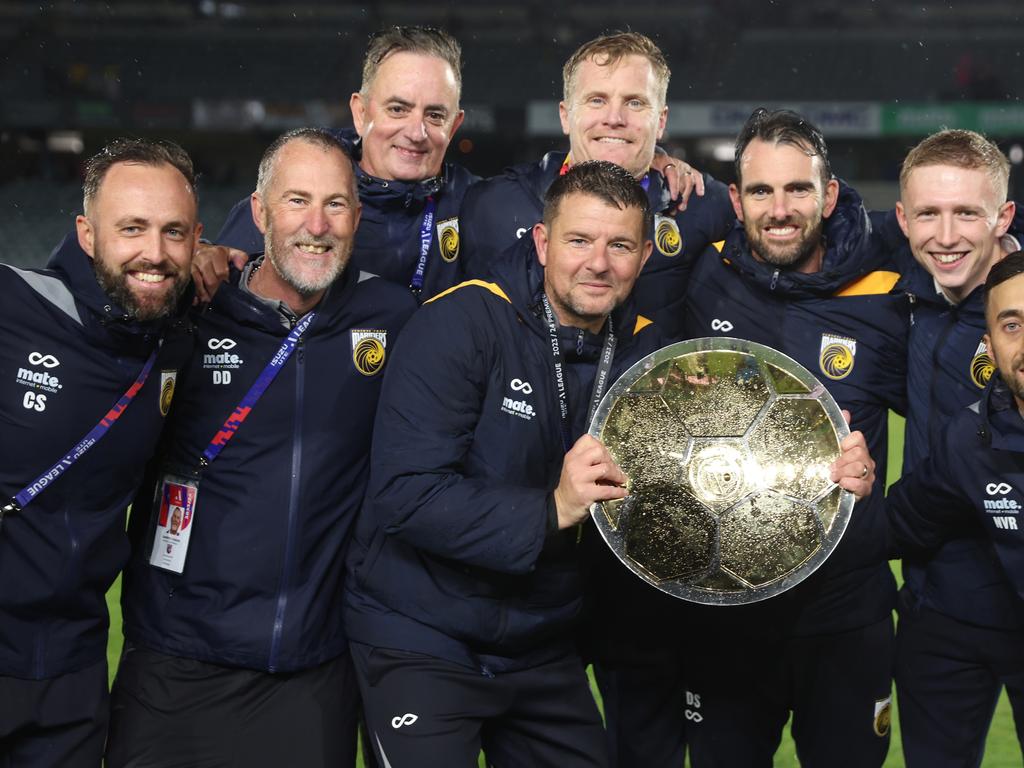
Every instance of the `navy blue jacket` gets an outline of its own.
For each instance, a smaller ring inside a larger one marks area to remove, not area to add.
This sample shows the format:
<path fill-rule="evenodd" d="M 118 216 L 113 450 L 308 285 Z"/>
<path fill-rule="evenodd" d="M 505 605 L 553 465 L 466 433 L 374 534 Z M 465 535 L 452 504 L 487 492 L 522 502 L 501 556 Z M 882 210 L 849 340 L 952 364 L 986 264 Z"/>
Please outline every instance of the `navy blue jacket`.
<path fill-rule="evenodd" d="M 460 256 L 459 231 L 459 210 L 466 191 L 478 178 L 460 166 L 445 162 L 440 176 L 417 182 L 378 179 L 365 173 L 354 161 L 359 197 L 363 205 L 350 268 L 375 274 L 391 282 L 409 287 L 421 254 L 421 231 L 427 199 L 432 198 L 437 205 L 429 231 L 432 240 L 428 254 L 423 288 L 418 296 L 423 301 L 461 281 L 464 273 Z M 235 204 L 216 239 L 217 243 L 253 254 L 264 251 L 264 239 L 253 221 L 249 197 Z M 334 132 L 349 145 L 358 159 L 359 143 L 351 130 Z"/>
<path fill-rule="evenodd" d="M 417 304 L 405 290 L 349 267 L 316 308 L 317 315 L 292 355 L 225 448 L 202 474 L 187 558 L 181 575 L 148 565 L 152 541 L 152 481 L 140 493 L 129 524 L 135 551 L 124 578 L 123 597 L 125 637 L 140 645 L 170 655 L 271 672 L 309 668 L 337 656 L 347 647 L 340 609 L 346 542 L 365 488 L 372 423 L 383 375 L 398 331 Z M 197 351 L 183 373 L 161 451 L 161 463 L 195 468 L 204 449 L 289 333 L 275 309 L 239 286 L 236 271 L 230 281 L 220 288 L 208 309 L 196 315 Z M 383 342 L 384 359 L 357 370 L 358 344 L 374 336 Z"/>
<path fill-rule="evenodd" d="M 906 244 L 894 254 L 898 262 L 907 265 L 900 285 L 912 298 L 912 321 L 908 351 L 908 407 L 903 458 L 904 474 L 920 464 L 954 416 L 967 405 L 976 402 L 994 369 L 982 339 L 985 332 L 984 289 L 980 286 L 957 305 L 951 305 L 937 289 L 933 277 L 915 261 Z M 912 606 L 924 606 L 965 622 L 983 626 L 1009 628 L 1021 627 L 1020 618 L 1003 610 L 1006 588 L 988 542 L 978 533 L 951 540 L 925 558 L 909 553 L 903 560 L 904 587 Z"/>
<path fill-rule="evenodd" d="M 178 370 L 190 355 L 192 340 L 184 321 L 141 323 L 131 320 L 99 287 L 90 261 L 73 238 L 67 238 L 53 255 L 46 270 L 23 270 L 0 265 L 0 327 L 4 342 L 0 347 L 0 415 L 4 423 L 0 459 L 0 489 L 5 501 L 50 468 L 90 431 L 135 381 L 152 350 L 165 338 L 147 381 L 108 433 L 65 473 L 20 512 L 5 517 L 0 534 L 0 675 L 31 679 L 49 679 L 105 660 L 109 619 L 104 596 L 130 555 L 125 529 L 125 513 L 160 434 Z"/>
<path fill-rule="evenodd" d="M 987 387 L 980 402 L 960 411 L 942 432 L 926 460 L 890 488 L 887 505 L 893 554 L 929 553 L 952 538 L 976 541 L 998 565 L 989 572 L 989 582 L 961 585 L 972 598 L 982 599 L 1004 627 L 1024 627 L 1024 525 L 1019 518 L 1024 507 L 1024 423 L 1013 398 L 997 374 Z"/>
<path fill-rule="evenodd" d="M 838 205 L 825 224 L 826 251 L 821 271 L 807 275 L 761 263 L 752 256 L 743 227 L 738 223 L 726 240 L 707 249 L 696 261 L 688 289 L 683 333 L 686 337 L 733 336 L 777 348 L 802 364 L 823 382 L 840 405 L 852 413 L 852 428 L 862 430 L 877 468 L 877 480 L 871 496 L 857 504 L 843 540 L 819 571 L 788 593 L 764 603 L 726 611 L 711 609 L 701 620 L 734 620 L 751 627 L 760 615 L 768 626 L 781 627 L 798 635 L 838 631 L 867 625 L 888 615 L 894 605 L 895 585 L 886 561 L 883 498 L 886 459 L 888 409 L 905 412 L 906 351 L 909 301 L 903 294 L 889 293 L 900 276 L 887 268 L 887 252 L 873 236 L 858 194 L 842 184 Z M 824 351 L 835 342 L 852 354 L 852 365 L 845 369 L 829 367 Z"/>
<path fill-rule="evenodd" d="M 702 198 L 692 194 L 687 210 L 671 216 L 657 215 L 650 236 L 655 246 L 634 288 L 637 311 L 652 319 L 666 338 L 678 335 L 688 274 L 694 257 L 711 243 L 725 236 L 736 219 L 726 185 L 705 175 L 706 192 Z M 464 266 L 467 277 L 486 277 L 491 263 L 521 237 L 528 237 L 532 226 L 542 219 L 544 195 L 561 171 L 566 156 L 565 152 L 549 152 L 539 162 L 510 167 L 501 175 L 479 182 L 467 193 L 459 216 Z M 671 203 L 667 187 L 660 173 L 651 170 L 648 177 L 648 196 L 652 211 L 664 212 Z"/>
<path fill-rule="evenodd" d="M 543 275 L 530 240 L 522 240 L 494 267 L 493 282 L 468 281 L 423 306 L 409 322 L 386 376 L 375 428 L 370 489 L 356 529 L 350 560 L 355 575 L 346 592 L 346 620 L 350 638 L 372 645 L 422 653 L 490 671 L 529 667 L 570 651 L 572 643 L 569 629 L 580 611 L 582 586 L 576 530 L 557 531 L 552 496 L 559 479 L 564 453 L 548 328 L 538 312 Z M 564 326 L 559 332 L 565 363 L 572 441 L 586 430 L 586 414 L 603 337 Z M 661 334 L 626 303 L 612 317 L 618 343 L 610 381 L 662 343 Z"/>

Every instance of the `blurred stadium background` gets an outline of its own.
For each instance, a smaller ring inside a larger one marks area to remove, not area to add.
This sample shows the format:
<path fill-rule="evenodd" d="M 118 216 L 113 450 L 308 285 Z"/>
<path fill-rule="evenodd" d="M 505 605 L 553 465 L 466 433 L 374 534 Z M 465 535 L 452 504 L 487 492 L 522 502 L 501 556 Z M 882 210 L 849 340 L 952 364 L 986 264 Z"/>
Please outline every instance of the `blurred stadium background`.
<path fill-rule="evenodd" d="M 1024 109 L 1017 90 L 1024 81 L 1019 27 L 1024 9 L 1018 0 L 818 0 L 813 3 L 779 0 L 578 1 L 556 4 L 540 0 L 477 0 L 473 3 L 392 1 L 355 3 L 315 0 L 284 3 L 267 0 L 1 0 L 0 5 L 0 229 L 4 262 L 39 264 L 65 231 L 81 203 L 77 186 L 82 160 L 118 134 L 172 137 L 191 151 L 202 174 L 202 212 L 209 236 L 216 234 L 230 205 L 252 189 L 258 156 L 271 138 L 285 129 L 302 125 L 349 126 L 348 95 L 359 86 L 361 60 L 368 34 L 388 24 L 433 24 L 449 28 L 464 44 L 464 123 L 449 156 L 484 176 L 563 145 L 557 118 L 562 63 L 578 44 L 609 29 L 632 28 L 652 36 L 664 48 L 673 69 L 666 146 L 726 181 L 731 180 L 731 139 L 754 105 L 792 105 L 818 122 L 829 139 L 836 173 L 856 184 L 874 208 L 893 204 L 899 160 L 920 137 L 943 126 L 976 128 L 997 139 L 1018 166 L 1024 157 Z"/>
<path fill-rule="evenodd" d="M 665 51 L 674 72 L 669 90 L 669 124 L 663 146 L 723 180 L 731 181 L 732 137 L 754 106 L 788 106 L 804 112 L 826 132 L 836 173 L 858 187 L 871 207 L 890 207 L 896 199 L 899 164 L 908 147 L 940 127 L 976 128 L 998 141 L 1012 161 L 1011 196 L 1023 198 L 1019 167 L 1024 160 L 1024 62 L 1020 34 L 1024 5 L 1017 0 L 817 0 L 813 3 L 783 0 L 590 0 L 555 4 L 544 0 L 476 0 L 472 2 L 369 2 L 241 0 L 0 0 L 0 261 L 41 266 L 80 210 L 81 162 L 114 136 L 128 134 L 175 139 L 191 152 L 201 173 L 201 208 L 208 235 L 215 235 L 232 204 L 253 189 L 257 161 L 267 143 L 282 130 L 303 125 L 351 126 L 347 100 L 360 81 L 360 65 L 368 35 L 387 24 L 429 24 L 449 28 L 463 44 L 465 121 L 448 155 L 482 176 L 564 145 L 557 118 L 562 63 L 579 44 L 604 31 L 629 28 L 651 35 Z M 984 764 L 995 768 L 1022 764 L 1005 698 L 998 709 Z M 111 657 L 115 661 L 121 644 L 115 587 Z M 776 765 L 797 765 L 789 740 L 781 746 Z M 886 766 L 903 765 L 896 737 Z M 901 430 L 894 430 L 892 457 L 901 454 Z"/>

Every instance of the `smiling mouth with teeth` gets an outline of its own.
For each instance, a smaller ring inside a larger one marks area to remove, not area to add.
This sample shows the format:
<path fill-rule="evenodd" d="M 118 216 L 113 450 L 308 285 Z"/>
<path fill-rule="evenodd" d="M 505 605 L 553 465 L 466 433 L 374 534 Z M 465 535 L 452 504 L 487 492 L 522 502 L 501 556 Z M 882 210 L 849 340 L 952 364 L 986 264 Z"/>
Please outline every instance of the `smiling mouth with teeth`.
<path fill-rule="evenodd" d="M 167 279 L 168 275 L 161 273 L 131 272 L 130 275 L 135 279 L 147 283 L 157 283 L 162 282 Z"/>
<path fill-rule="evenodd" d="M 934 260 L 941 264 L 952 264 L 964 258 L 966 254 L 962 253 L 932 253 L 931 255 Z"/>
<path fill-rule="evenodd" d="M 300 243 L 296 245 L 297 248 L 305 253 L 313 255 L 321 255 L 331 249 L 330 246 L 323 245 L 307 244 Z"/>

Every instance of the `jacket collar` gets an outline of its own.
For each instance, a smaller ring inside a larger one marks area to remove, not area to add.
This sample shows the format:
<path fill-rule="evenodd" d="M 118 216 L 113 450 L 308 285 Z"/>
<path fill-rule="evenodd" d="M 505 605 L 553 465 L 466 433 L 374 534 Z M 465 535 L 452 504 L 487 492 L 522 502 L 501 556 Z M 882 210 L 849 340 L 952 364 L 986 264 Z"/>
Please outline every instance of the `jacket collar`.
<path fill-rule="evenodd" d="M 761 289 L 781 296 L 798 297 L 816 297 L 832 295 L 848 283 L 873 271 L 887 268 L 887 259 L 883 249 L 875 247 L 871 239 L 871 224 L 858 193 L 840 180 L 839 200 L 833 213 L 825 222 L 824 231 L 826 246 L 821 271 L 807 274 L 780 268 L 756 260 L 752 255 L 743 225 L 738 221 L 727 236 L 721 255 L 724 261 Z"/>

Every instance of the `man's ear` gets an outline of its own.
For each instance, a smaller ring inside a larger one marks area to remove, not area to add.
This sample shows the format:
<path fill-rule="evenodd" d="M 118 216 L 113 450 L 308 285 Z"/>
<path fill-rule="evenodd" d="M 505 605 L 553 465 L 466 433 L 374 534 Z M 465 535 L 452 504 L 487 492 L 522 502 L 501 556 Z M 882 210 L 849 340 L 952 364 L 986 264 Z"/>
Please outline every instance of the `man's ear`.
<path fill-rule="evenodd" d="M 79 245 L 82 249 L 91 259 L 95 257 L 95 232 L 92 222 L 84 215 L 78 215 L 76 218 L 76 230 Z"/>

